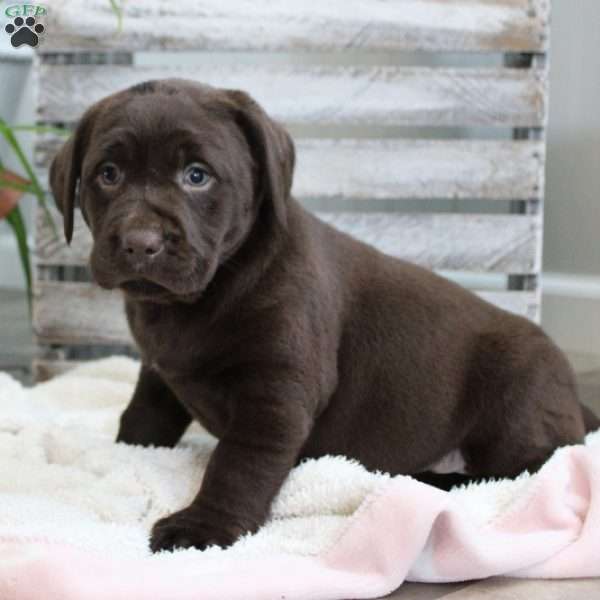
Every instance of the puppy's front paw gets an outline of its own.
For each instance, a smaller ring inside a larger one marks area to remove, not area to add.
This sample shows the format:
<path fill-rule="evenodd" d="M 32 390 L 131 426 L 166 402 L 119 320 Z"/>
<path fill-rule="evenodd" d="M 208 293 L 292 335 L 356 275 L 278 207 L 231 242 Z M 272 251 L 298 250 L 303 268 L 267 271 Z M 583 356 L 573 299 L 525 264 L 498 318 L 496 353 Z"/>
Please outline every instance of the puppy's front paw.
<path fill-rule="evenodd" d="M 193 547 L 202 550 L 212 545 L 224 547 L 231 545 L 242 532 L 228 531 L 207 522 L 196 508 L 188 507 L 156 522 L 152 530 L 150 541 L 150 547 L 153 553 L 163 550 L 172 550 L 176 548 L 189 548 Z"/>

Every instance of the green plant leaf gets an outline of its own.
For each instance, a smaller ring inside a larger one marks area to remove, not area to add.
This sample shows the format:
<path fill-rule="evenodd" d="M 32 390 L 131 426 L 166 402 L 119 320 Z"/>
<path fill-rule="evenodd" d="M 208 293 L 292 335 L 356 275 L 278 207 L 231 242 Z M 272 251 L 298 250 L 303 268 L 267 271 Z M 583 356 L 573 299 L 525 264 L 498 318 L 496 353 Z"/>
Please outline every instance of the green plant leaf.
<path fill-rule="evenodd" d="M 123 16 L 123 11 L 122 6 L 120 6 L 117 0 L 110 0 L 111 9 L 117 18 L 117 35 L 122 34 Z"/>
<path fill-rule="evenodd" d="M 31 182 L 32 192 L 36 197 L 43 209 L 53 232 L 55 238 L 58 239 L 58 232 L 46 202 L 46 195 L 40 184 L 33 168 L 24 153 L 12 129 L 4 120 L 0 118 L 0 132 L 6 140 L 10 147 L 21 163 L 27 175 Z"/>
<path fill-rule="evenodd" d="M 0 175 L 0 189 L 3 188 L 8 189 L 12 189 L 20 191 L 24 193 L 34 193 L 34 190 L 31 184 L 23 184 L 3 179 Z"/>
<path fill-rule="evenodd" d="M 71 133 L 70 129 L 63 127 L 59 127 L 40 125 L 13 125 L 9 128 L 11 128 L 13 132 L 31 132 L 43 134 L 45 133 L 49 133 L 62 136 L 67 136 Z"/>
<path fill-rule="evenodd" d="M 25 223 L 20 208 L 17 206 L 7 215 L 6 220 L 13 230 L 17 240 L 18 249 L 26 282 L 27 294 L 30 318 L 32 307 L 32 284 L 31 265 L 29 248 L 27 242 L 27 233 Z"/>

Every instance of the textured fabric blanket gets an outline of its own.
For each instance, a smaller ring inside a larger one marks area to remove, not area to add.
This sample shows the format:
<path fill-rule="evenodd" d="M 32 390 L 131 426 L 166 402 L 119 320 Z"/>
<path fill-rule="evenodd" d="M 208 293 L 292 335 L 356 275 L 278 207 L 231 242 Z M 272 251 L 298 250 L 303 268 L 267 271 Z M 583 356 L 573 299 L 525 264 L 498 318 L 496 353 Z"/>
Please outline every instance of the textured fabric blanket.
<path fill-rule="evenodd" d="M 134 447 L 114 443 L 119 417 L 132 392 L 139 365 L 130 359 L 114 358 L 95 362 L 32 389 L 23 388 L 6 374 L 0 374 L 0 598 L 4 600 L 178 599 L 276 600 L 374 598 L 391 592 L 405 580 L 439 582 L 481 578 L 497 574 L 530 577 L 600 576 L 600 432 L 588 436 L 586 445 L 561 448 L 538 474 L 443 492 L 407 477 L 368 472 L 359 464 L 339 456 L 307 461 L 294 469 L 274 503 L 269 522 L 255 535 L 247 536 L 228 549 L 186 550 L 150 555 L 147 544 L 150 527 L 160 517 L 186 505 L 197 490 L 215 440 L 194 425 L 175 449 Z"/>

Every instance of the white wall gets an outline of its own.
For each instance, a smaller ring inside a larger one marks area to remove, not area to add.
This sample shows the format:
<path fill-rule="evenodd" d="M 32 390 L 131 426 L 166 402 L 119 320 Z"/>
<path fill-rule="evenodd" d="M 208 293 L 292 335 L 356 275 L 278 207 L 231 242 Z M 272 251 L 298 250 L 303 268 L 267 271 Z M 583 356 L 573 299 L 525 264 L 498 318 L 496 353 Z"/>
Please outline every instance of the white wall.
<path fill-rule="evenodd" d="M 548 143 L 544 254 L 544 282 L 543 325 L 567 349 L 589 354 L 600 354 L 600 56 L 600 0 L 553 0 L 550 64 L 550 117 L 547 135 Z"/>

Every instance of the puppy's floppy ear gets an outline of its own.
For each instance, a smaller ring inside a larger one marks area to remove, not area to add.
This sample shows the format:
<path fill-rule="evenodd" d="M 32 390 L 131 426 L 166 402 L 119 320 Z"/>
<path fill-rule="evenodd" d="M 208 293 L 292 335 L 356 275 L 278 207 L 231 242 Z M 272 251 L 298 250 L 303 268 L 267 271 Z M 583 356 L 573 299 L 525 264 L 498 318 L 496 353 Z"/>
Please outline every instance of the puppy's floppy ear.
<path fill-rule="evenodd" d="M 263 109 L 247 93 L 237 90 L 227 90 L 228 97 L 232 100 L 235 106 L 236 121 L 245 135 L 253 155 L 259 168 L 258 193 L 262 194 L 264 200 L 272 206 L 277 222 L 285 228 L 287 224 L 287 206 L 291 191 L 295 161 L 295 151 L 293 142 L 290 136 L 282 126 L 269 117 Z"/>
<path fill-rule="evenodd" d="M 95 114 L 95 110 L 89 110 L 81 119 L 73 134 L 63 145 L 53 160 L 49 171 L 50 186 L 57 206 L 63 216 L 65 237 L 69 245 L 72 239 L 74 219 L 74 211 L 76 200 L 77 185 L 81 175 L 81 170 L 90 130 L 90 126 Z"/>

